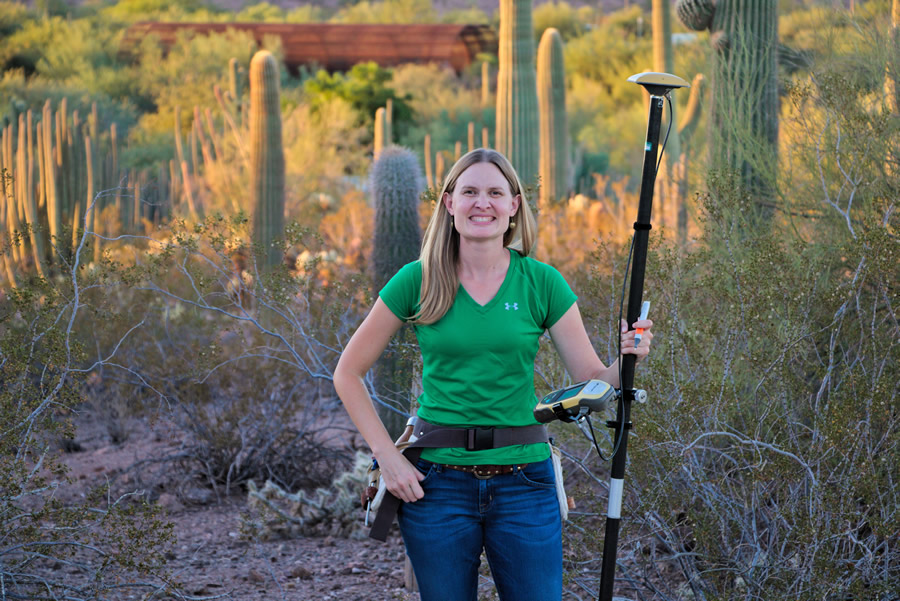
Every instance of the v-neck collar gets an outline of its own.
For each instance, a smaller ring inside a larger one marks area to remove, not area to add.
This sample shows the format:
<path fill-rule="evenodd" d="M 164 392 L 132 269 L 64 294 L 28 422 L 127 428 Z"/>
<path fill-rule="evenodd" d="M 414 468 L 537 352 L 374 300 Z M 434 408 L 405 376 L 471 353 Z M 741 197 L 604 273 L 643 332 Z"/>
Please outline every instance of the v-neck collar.
<path fill-rule="evenodd" d="M 511 279 L 514 268 L 514 262 L 518 260 L 518 252 L 512 249 L 506 249 L 509 253 L 509 261 L 504 279 L 494 296 L 484 305 L 479 304 L 467 291 L 460 281 L 457 295 L 460 296 L 468 302 L 478 311 L 482 313 L 486 313 L 498 303 L 503 293 L 508 286 Z"/>

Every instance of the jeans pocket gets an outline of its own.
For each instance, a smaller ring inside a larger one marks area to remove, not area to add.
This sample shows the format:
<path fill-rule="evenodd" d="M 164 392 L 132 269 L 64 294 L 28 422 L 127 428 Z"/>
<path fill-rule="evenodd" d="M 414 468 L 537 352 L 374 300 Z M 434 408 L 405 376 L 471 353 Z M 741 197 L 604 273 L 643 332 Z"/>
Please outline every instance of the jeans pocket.
<path fill-rule="evenodd" d="M 416 469 L 426 477 L 420 481 L 420 485 L 424 485 L 427 480 L 432 476 L 435 471 L 435 464 L 429 461 L 419 459 L 415 464 Z"/>
<path fill-rule="evenodd" d="M 525 484 L 532 487 L 543 489 L 555 489 L 555 476 L 552 465 L 551 460 L 548 459 L 544 461 L 529 464 L 525 467 L 517 472 L 518 478 Z"/>

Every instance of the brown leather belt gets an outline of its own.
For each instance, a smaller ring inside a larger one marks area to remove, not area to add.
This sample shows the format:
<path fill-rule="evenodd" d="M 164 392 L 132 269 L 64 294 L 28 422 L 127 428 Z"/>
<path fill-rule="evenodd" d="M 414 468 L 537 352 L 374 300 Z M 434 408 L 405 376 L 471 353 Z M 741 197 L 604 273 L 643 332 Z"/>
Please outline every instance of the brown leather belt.
<path fill-rule="evenodd" d="M 525 468 L 529 464 L 487 465 L 450 465 L 444 464 L 445 468 L 474 474 L 478 479 L 488 479 L 494 476 L 515 473 Z"/>

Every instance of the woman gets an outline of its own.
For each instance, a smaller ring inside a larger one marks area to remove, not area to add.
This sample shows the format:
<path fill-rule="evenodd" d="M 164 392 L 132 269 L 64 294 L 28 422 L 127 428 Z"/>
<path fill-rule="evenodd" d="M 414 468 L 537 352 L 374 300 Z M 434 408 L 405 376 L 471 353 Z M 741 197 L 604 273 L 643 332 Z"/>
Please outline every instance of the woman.
<path fill-rule="evenodd" d="M 353 421 L 375 454 L 388 490 L 404 502 L 399 512 L 400 529 L 418 582 L 422 601 L 476 601 L 480 553 L 486 553 L 500 598 L 509 601 L 545 601 L 562 598 L 561 520 L 547 443 L 501 445 L 483 444 L 467 448 L 425 448 L 415 466 L 398 451 L 376 413 L 363 378 L 405 321 L 414 324 L 423 358 L 422 391 L 417 418 L 438 426 L 495 428 L 521 432 L 536 424 L 532 412 L 537 400 L 532 379 L 539 337 L 547 329 L 571 377 L 576 381 L 600 379 L 618 387 L 618 365 L 604 366 L 591 346 L 571 290 L 557 270 L 528 257 L 535 243 L 536 225 L 513 167 L 503 155 L 490 149 L 476 149 L 463 156 L 450 170 L 424 238 L 420 259 L 402 268 L 386 286 L 342 354 L 334 375 L 335 387 Z M 634 331 L 622 326 L 622 351 L 643 358 L 649 353 L 651 320 L 634 323 L 645 331 L 639 347 L 634 347 Z"/>

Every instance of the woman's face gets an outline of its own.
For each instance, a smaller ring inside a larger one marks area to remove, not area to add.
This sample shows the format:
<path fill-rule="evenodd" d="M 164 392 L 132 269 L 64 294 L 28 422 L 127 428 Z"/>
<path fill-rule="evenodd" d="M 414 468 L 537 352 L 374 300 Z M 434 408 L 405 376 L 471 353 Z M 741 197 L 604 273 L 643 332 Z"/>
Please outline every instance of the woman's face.
<path fill-rule="evenodd" d="M 457 180 L 452 194 L 445 193 L 442 199 L 449 213 L 453 216 L 455 228 L 462 238 L 482 240 L 503 236 L 509 227 L 510 218 L 517 212 L 521 199 L 519 195 L 513 196 L 508 182 L 499 168 L 492 163 L 483 163 L 472 164 L 462 172 Z"/>

